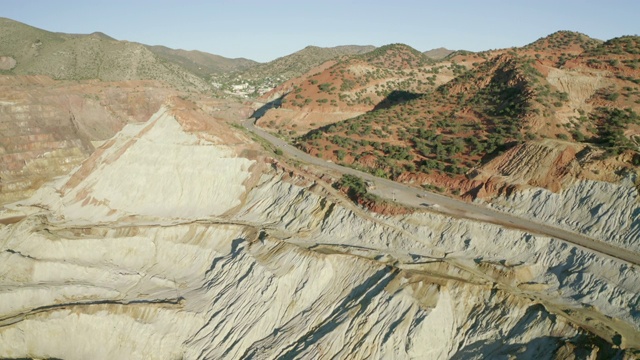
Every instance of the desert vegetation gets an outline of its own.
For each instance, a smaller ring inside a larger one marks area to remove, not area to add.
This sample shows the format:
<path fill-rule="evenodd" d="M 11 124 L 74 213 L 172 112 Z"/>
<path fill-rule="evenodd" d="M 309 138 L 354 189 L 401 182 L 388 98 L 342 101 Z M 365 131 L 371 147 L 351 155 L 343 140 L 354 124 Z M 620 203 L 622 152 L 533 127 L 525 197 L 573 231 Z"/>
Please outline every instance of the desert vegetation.
<path fill-rule="evenodd" d="M 589 145 L 601 150 L 600 158 L 605 159 L 629 152 L 638 154 L 638 136 L 630 135 L 631 129 L 638 129 L 637 107 L 640 93 L 635 85 L 638 56 L 634 54 L 638 42 L 635 37 L 618 38 L 603 43 L 578 33 L 558 32 L 520 49 L 513 48 L 498 52 L 467 55 L 478 61 L 468 68 L 461 54 L 451 54 L 456 60 L 445 66 L 456 77 L 439 87 L 421 87 L 408 83 L 404 87 L 397 83 L 388 83 L 377 95 L 385 96 L 365 114 L 313 130 L 297 139 L 298 147 L 313 154 L 384 177 L 396 180 L 411 178 L 418 174 L 424 178 L 444 177 L 463 179 L 468 173 L 515 146 L 527 142 L 551 139 Z M 615 69 L 612 86 L 598 89 L 587 102 L 596 105 L 588 112 L 581 108 L 571 110 L 579 113 L 562 122 L 556 114 L 570 110 L 570 94 L 547 81 L 545 66 L 564 67 L 592 66 L 595 55 L 599 62 Z M 351 91 L 356 97 L 338 96 L 347 106 L 369 101 L 364 92 L 352 91 L 367 82 L 386 76 L 384 70 L 375 70 L 357 78 L 351 78 L 346 70 L 340 86 L 330 86 L 330 82 L 318 83 L 319 90 L 329 95 L 342 91 Z M 376 57 L 391 52 L 393 46 L 358 56 L 376 62 Z M 396 71 L 409 62 L 404 60 L 393 62 Z M 436 64 L 427 71 L 436 73 L 445 67 Z M 294 88 L 293 94 L 303 93 L 302 89 Z M 306 106 L 302 100 L 295 105 Z M 335 68 L 332 73 L 341 71 Z"/>

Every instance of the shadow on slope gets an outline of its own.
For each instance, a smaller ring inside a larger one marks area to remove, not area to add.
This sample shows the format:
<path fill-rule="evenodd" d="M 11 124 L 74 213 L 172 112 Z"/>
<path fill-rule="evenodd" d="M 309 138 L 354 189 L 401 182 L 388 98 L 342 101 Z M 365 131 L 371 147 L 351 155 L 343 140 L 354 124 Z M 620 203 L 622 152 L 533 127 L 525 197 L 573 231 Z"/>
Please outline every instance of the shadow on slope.
<path fill-rule="evenodd" d="M 266 112 L 271 109 L 280 107 L 282 103 L 283 96 L 280 97 L 272 101 L 266 103 L 262 106 L 256 110 L 254 112 L 251 116 L 253 118 L 258 119 L 265 115 Z"/>
<path fill-rule="evenodd" d="M 380 110 L 388 108 L 419 98 L 425 94 L 414 93 L 401 90 L 394 90 L 386 97 L 377 104 L 376 104 L 372 110 L 366 112 L 365 114 L 370 114 Z M 318 133 L 330 133 L 330 128 L 336 124 L 332 123 L 309 131 L 309 132 L 301 136 L 302 139 L 307 139 Z M 256 111 L 253 116 L 257 119 L 256 115 L 265 107 L 271 104 L 270 102 Z M 271 106 L 274 107 L 279 106 L 282 98 L 275 100 L 276 101 L 280 101 L 277 106 Z M 342 123 L 354 118 L 350 118 L 341 121 Z M 356 116 L 356 117 L 365 115 L 364 114 Z M 266 110 L 264 110 L 263 115 Z"/>
<path fill-rule="evenodd" d="M 520 359 L 535 359 L 554 358 L 554 355 L 561 357 L 563 356 L 562 348 L 568 343 L 576 347 L 572 351 L 580 358 L 588 358 L 593 355 L 594 349 L 596 349 L 597 359 L 621 359 L 624 354 L 600 337 L 578 334 L 574 338 L 565 340 L 551 336 L 543 336 L 521 343 L 506 344 L 500 339 L 492 341 L 483 340 L 463 345 L 451 359 L 465 359 L 481 357 L 487 359 L 496 359 L 509 358 L 515 354 Z M 503 338 L 510 339 L 517 339 L 530 328 L 546 323 L 554 323 L 556 316 L 548 312 L 546 308 L 539 303 L 528 308 L 526 313 L 518 322 Z"/>
<path fill-rule="evenodd" d="M 389 95 L 377 104 L 375 106 L 371 111 L 375 111 L 377 110 L 389 108 L 393 106 L 407 102 L 419 98 L 424 94 L 415 93 L 402 90 L 393 90 Z"/>

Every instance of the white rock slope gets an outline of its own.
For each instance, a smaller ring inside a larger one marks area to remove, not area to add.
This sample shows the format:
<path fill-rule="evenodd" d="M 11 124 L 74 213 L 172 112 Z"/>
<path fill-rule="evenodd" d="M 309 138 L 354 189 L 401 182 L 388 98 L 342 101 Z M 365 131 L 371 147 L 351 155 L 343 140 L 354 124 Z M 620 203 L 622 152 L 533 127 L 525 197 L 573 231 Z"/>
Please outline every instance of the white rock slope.
<path fill-rule="evenodd" d="M 313 181 L 270 168 L 261 173 L 254 160 L 236 156 L 243 146 L 215 145 L 200 134 L 185 133 L 170 108 L 164 108 L 144 125 L 128 127 L 98 151 L 73 174 L 47 186 L 28 201 L 13 206 L 13 210 L 31 214 L 19 222 L 0 227 L 0 358 L 129 359 L 297 359 L 472 359 L 503 358 L 546 359 L 597 356 L 624 356 L 611 343 L 618 343 L 633 357 L 640 345 L 639 285 L 637 268 L 575 248 L 561 241 L 431 213 L 386 218 L 362 211 Z"/>
<path fill-rule="evenodd" d="M 627 248 L 632 251 L 640 252 L 640 195 L 636 186 L 637 175 L 631 174 L 618 184 L 599 181 L 579 181 L 558 193 L 554 193 L 545 189 L 535 188 L 517 192 L 506 198 L 495 200 L 494 205 L 502 210 L 514 213 L 535 220 L 554 224 L 567 229 L 587 234 L 594 238 Z"/>
<path fill-rule="evenodd" d="M 127 215 L 175 218 L 196 218 L 222 214 L 240 204 L 240 197 L 246 191 L 243 183 L 249 176 L 249 168 L 254 161 L 237 157 L 231 148 L 223 145 L 217 146 L 192 134 L 186 133 L 167 108 L 163 106 L 148 122 L 141 124 L 130 124 L 93 154 L 58 190 L 47 187 L 27 203 L 39 202 L 55 204 L 60 215 L 67 219 L 84 222 L 112 221 Z M 64 195 L 57 199 L 59 193 Z"/>

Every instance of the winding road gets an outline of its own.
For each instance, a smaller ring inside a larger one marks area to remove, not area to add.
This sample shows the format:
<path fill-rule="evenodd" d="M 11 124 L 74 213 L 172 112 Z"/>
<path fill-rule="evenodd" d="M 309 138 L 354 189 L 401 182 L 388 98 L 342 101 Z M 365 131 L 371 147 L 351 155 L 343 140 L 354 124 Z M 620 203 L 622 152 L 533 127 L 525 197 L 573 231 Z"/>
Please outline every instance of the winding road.
<path fill-rule="evenodd" d="M 380 178 L 364 172 L 332 163 L 310 155 L 293 147 L 281 139 L 255 126 L 255 118 L 250 118 L 241 123 L 243 127 L 280 149 L 288 156 L 294 159 L 343 174 L 350 174 L 371 182 L 375 185 L 375 190 L 369 192 L 404 205 L 415 207 L 428 206 L 440 212 L 463 218 L 491 223 L 514 228 L 563 240 L 570 243 L 635 265 L 640 266 L 640 254 L 586 236 L 578 233 L 499 211 L 479 204 L 468 203 L 463 201 L 412 187 L 386 179 Z"/>

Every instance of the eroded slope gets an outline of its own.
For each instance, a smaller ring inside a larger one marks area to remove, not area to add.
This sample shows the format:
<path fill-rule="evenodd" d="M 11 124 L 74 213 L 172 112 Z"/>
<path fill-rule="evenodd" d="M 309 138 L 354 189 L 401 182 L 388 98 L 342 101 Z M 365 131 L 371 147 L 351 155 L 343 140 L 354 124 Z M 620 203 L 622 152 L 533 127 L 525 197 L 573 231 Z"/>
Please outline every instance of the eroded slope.
<path fill-rule="evenodd" d="M 637 268 L 545 237 L 428 212 L 392 217 L 375 215 L 353 206 L 319 181 L 278 166 L 260 166 L 267 160 L 245 136 L 180 103 L 166 106 L 144 124 L 130 125 L 94 153 L 76 172 L 42 188 L 32 199 L 11 205 L 13 212 L 28 215 L 23 221 L 0 227 L 0 356 L 43 358 L 259 358 L 487 358 L 517 354 L 522 358 L 565 358 L 571 354 L 611 357 L 620 354 L 611 343 L 620 343 L 630 357 L 640 346 L 639 329 Z"/>

